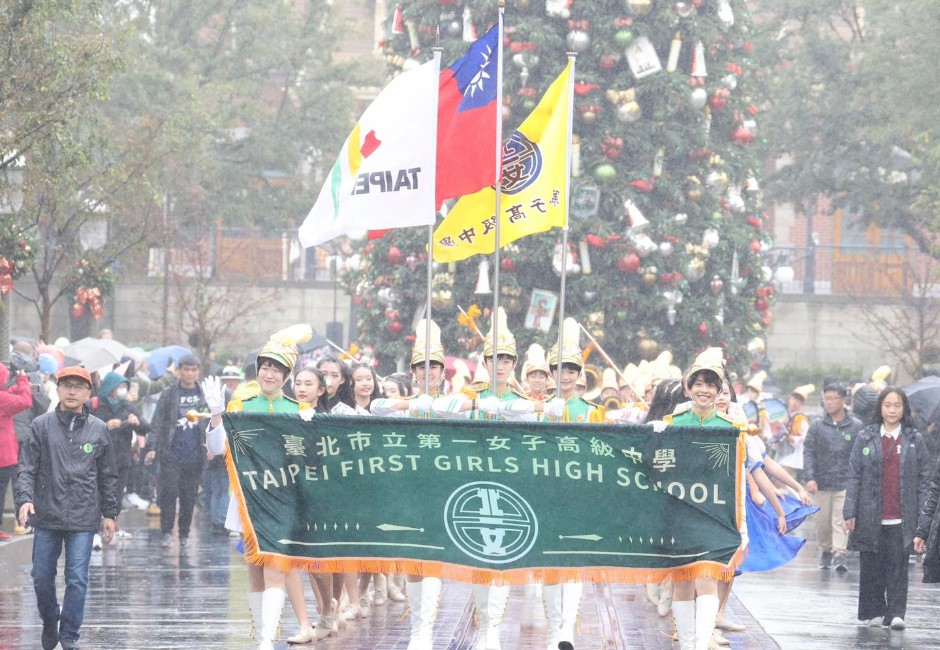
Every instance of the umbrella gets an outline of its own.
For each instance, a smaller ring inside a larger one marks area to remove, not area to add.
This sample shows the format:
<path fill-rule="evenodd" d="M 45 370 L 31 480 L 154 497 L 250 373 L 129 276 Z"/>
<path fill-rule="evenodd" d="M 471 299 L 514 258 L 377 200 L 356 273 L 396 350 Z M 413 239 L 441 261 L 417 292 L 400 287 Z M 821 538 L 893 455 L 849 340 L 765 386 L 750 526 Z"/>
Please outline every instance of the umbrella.
<path fill-rule="evenodd" d="M 178 364 L 179 360 L 184 356 L 192 354 L 191 350 L 179 345 L 170 345 L 149 351 L 148 360 L 149 375 L 151 379 L 156 379 L 164 374 L 171 361 Z"/>
<path fill-rule="evenodd" d="M 71 343 L 62 349 L 63 354 L 78 360 L 84 367 L 94 370 L 106 367 L 118 363 L 127 350 L 126 346 L 112 339 L 100 339 L 87 337 Z"/>
<path fill-rule="evenodd" d="M 920 421 L 925 425 L 931 422 L 940 421 L 940 377 L 934 376 L 928 376 L 901 388 L 907 396 L 912 410 Z"/>

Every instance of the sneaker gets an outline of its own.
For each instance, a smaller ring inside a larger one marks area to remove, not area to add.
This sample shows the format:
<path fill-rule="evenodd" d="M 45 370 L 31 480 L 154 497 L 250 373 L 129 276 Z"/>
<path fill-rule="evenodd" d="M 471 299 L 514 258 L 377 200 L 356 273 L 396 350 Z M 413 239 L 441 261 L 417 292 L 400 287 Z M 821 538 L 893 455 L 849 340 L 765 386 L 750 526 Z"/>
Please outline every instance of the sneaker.
<path fill-rule="evenodd" d="M 821 554 L 819 565 L 819 568 L 826 570 L 830 569 L 832 565 L 833 555 L 831 552 L 825 551 Z"/>
<path fill-rule="evenodd" d="M 148 505 L 146 512 L 148 516 L 158 516 L 161 514 L 161 510 L 159 506 L 154 502 L 153 502 Z"/>
<path fill-rule="evenodd" d="M 847 559 L 845 555 L 839 554 L 834 556 L 833 563 L 834 561 L 834 568 L 837 573 L 842 574 L 846 573 L 848 570 L 847 563 Z"/>
<path fill-rule="evenodd" d="M 188 546 L 189 541 L 188 539 L 188 535 L 180 535 L 179 538 L 179 544 L 181 548 L 184 547 Z"/>
<path fill-rule="evenodd" d="M 62 639 L 61 642 L 61 646 L 63 650 L 78 650 L 79 646 L 78 645 L 78 641 L 73 639 Z"/>
<path fill-rule="evenodd" d="M 101 550 L 103 546 L 103 542 L 101 537 L 99 534 L 95 534 L 93 538 L 93 542 L 92 547 L 93 550 Z"/>
<path fill-rule="evenodd" d="M 894 617 L 890 623 L 890 628 L 893 630 L 904 630 L 906 627 L 905 621 L 900 617 Z"/>
<path fill-rule="evenodd" d="M 43 650 L 53 650 L 59 643 L 58 621 L 49 621 L 43 623 L 43 626 L 41 638 L 41 643 Z"/>
<path fill-rule="evenodd" d="M 171 547 L 173 543 L 172 536 L 169 532 L 162 535 L 161 547 L 166 548 Z"/>
<path fill-rule="evenodd" d="M 869 627 L 882 627 L 884 622 L 883 617 L 876 617 L 866 621 L 865 624 Z"/>
<path fill-rule="evenodd" d="M 129 493 L 126 498 L 134 508 L 141 510 L 146 510 L 149 506 L 149 502 L 143 499 L 135 493 Z"/>
<path fill-rule="evenodd" d="M 724 631 L 736 633 L 745 632 L 747 628 L 743 625 L 734 622 L 724 617 L 719 617 L 716 622 L 716 628 Z"/>
<path fill-rule="evenodd" d="M 134 535 L 124 530 L 117 530 L 114 535 L 115 539 L 132 539 Z"/>
<path fill-rule="evenodd" d="M 10 541 L 14 538 L 4 531 L 0 531 L 0 542 L 3 542 Z"/>

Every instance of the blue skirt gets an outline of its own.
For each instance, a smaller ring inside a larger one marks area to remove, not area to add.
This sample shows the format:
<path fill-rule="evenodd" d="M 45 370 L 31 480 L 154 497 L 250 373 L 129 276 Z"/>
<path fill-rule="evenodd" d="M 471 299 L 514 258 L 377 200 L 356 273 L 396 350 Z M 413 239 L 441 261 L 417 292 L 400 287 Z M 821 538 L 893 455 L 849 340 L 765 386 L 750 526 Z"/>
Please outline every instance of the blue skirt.
<path fill-rule="evenodd" d="M 765 502 L 764 507 L 757 506 L 752 500 L 748 491 L 745 499 L 746 521 L 749 543 L 746 558 L 739 568 L 739 572 L 749 572 L 768 571 L 781 567 L 794 558 L 805 543 L 805 539 L 778 534 L 776 515 L 770 505 Z M 786 506 L 781 502 L 787 515 L 788 531 L 794 529 L 810 514 L 819 509 L 803 506 L 796 500 L 791 498 Z"/>

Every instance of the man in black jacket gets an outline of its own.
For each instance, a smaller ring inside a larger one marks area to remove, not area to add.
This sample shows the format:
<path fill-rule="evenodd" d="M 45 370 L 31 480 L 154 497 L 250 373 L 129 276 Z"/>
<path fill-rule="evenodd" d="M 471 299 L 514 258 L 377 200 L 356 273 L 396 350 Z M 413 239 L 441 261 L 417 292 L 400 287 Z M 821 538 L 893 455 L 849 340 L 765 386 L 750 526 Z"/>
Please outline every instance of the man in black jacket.
<path fill-rule="evenodd" d="M 57 373 L 58 406 L 55 411 L 37 417 L 33 422 L 26 442 L 20 449 L 15 500 L 20 524 L 34 526 L 32 574 L 38 609 L 43 622 L 42 648 L 51 650 L 61 641 L 62 649 L 76 649 L 83 617 L 93 539 L 98 530 L 106 544 L 112 539 L 120 506 L 116 490 L 117 476 L 109 434 L 105 423 L 88 413 L 85 403 L 91 392 L 91 378 L 87 370 L 76 366 L 64 368 Z M 56 595 L 56 565 L 64 545 L 65 551 L 65 593 L 60 611 Z"/>
<path fill-rule="evenodd" d="M 186 415 L 189 410 L 204 411 L 206 407 L 204 396 L 197 382 L 200 378 L 201 362 L 195 355 L 185 355 L 179 362 L 179 380 L 162 392 L 151 421 L 151 438 L 148 442 L 147 458 L 159 460 L 158 487 L 158 504 L 161 510 L 161 530 L 163 534 L 161 545 L 165 548 L 172 546 L 172 533 L 177 517 L 177 500 L 179 503 L 179 542 L 181 547 L 187 544 L 195 506 L 207 452 L 205 446 L 205 426 L 197 422 L 189 422 Z"/>
<path fill-rule="evenodd" d="M 825 415 L 815 420 L 808 430 L 804 444 L 804 473 L 807 491 L 814 495 L 814 504 L 821 509 L 816 516 L 818 542 L 821 552 L 820 569 L 834 568 L 841 573 L 847 571 L 846 557 L 848 536 L 844 529 L 844 522 L 842 514 L 845 498 L 845 485 L 849 459 L 856 436 L 864 426 L 862 422 L 847 412 L 845 404 L 846 390 L 842 384 L 832 383 L 823 388 L 823 404 Z"/>

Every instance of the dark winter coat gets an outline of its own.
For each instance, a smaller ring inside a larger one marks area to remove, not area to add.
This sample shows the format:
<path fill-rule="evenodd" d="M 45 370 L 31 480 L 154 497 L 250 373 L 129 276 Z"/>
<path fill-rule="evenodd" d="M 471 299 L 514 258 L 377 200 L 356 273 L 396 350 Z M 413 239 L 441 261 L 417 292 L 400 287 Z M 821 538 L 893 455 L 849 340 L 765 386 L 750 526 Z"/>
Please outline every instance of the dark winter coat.
<path fill-rule="evenodd" d="M 940 500 L 940 461 L 938 461 L 934 469 L 925 504 L 920 514 L 915 536 L 927 541 L 927 547 L 924 559 L 924 583 L 931 583 L 940 582 L 940 509 L 937 504 Z"/>
<path fill-rule="evenodd" d="M 180 383 L 177 381 L 161 393 L 150 424 L 151 432 L 148 438 L 147 451 L 156 451 L 158 458 L 163 457 L 166 452 L 172 448 L 180 415 L 179 411 L 180 393 Z M 205 403 L 201 387 L 197 382 L 196 387 L 201 398 L 200 405 L 196 410 L 204 410 Z"/>
<path fill-rule="evenodd" d="M 134 434 L 147 435 L 150 431 L 150 425 L 145 422 L 134 407 L 125 399 L 109 398 L 110 394 L 122 383 L 129 385 L 129 381 L 116 373 L 112 372 L 106 376 L 98 395 L 90 400 L 89 405 L 91 414 L 106 423 L 113 419 L 119 420 L 123 423 L 115 429 L 109 431 L 118 453 L 129 452 Z M 135 425 L 126 420 L 132 414 L 138 417 L 139 424 Z M 118 449 L 118 445 L 122 445 L 123 449 Z"/>
<path fill-rule="evenodd" d="M 883 458 L 880 425 L 871 424 L 858 434 L 850 456 L 843 515 L 846 520 L 855 518 L 855 529 L 850 537 L 849 544 L 852 549 L 865 552 L 874 552 L 879 550 L 882 514 L 882 480 Z M 912 545 L 918 518 L 926 499 L 932 469 L 927 449 L 920 433 L 912 427 L 904 426 L 897 440 L 901 447 L 900 472 L 900 489 L 903 543 L 908 552 L 912 552 Z"/>
<path fill-rule="evenodd" d="M 120 510 L 120 500 L 117 494 L 117 472 L 108 430 L 104 422 L 89 414 L 86 407 L 80 415 L 58 409 L 40 416 L 33 421 L 28 438 L 20 448 L 19 465 L 15 487 L 15 503 L 17 512 L 24 503 L 32 503 L 35 511 L 29 523 L 38 528 L 72 531 L 98 531 L 102 517 L 116 518 Z"/>
<path fill-rule="evenodd" d="M 804 464 L 804 481 L 815 480 L 819 490 L 833 491 L 845 489 L 845 485 L 850 455 L 857 435 L 865 426 L 861 421 L 849 414 L 837 423 L 827 414 L 813 422 L 807 432 L 804 444 L 803 460 Z"/>

